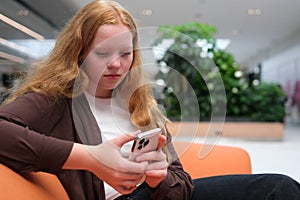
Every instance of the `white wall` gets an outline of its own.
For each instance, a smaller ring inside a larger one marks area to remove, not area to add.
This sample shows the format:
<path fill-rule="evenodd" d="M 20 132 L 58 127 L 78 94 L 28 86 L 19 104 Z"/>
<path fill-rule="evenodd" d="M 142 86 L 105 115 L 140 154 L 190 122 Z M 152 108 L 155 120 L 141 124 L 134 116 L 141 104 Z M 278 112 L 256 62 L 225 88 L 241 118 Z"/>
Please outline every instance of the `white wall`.
<path fill-rule="evenodd" d="M 261 75 L 262 81 L 271 82 L 275 82 L 281 84 L 284 88 L 288 89 L 289 87 L 293 87 L 296 80 L 300 80 L 300 44 L 298 45 L 293 47 L 283 52 L 276 55 L 269 59 L 262 62 L 262 68 Z"/>
<path fill-rule="evenodd" d="M 262 81 L 279 83 L 283 88 L 286 92 L 288 96 L 287 107 L 288 116 L 290 116 L 291 122 L 300 123 L 300 115 L 298 107 L 291 107 L 291 99 L 294 93 L 295 83 L 298 79 L 300 82 L 300 44 L 297 45 L 266 60 L 262 62 L 262 66 L 261 77 Z"/>

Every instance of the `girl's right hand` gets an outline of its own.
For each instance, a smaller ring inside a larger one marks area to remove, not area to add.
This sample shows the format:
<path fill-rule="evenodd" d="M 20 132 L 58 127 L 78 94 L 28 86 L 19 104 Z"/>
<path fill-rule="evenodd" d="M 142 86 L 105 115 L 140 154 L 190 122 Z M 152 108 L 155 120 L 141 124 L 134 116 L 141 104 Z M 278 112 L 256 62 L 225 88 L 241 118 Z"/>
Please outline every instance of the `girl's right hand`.
<path fill-rule="evenodd" d="M 86 149 L 89 154 L 91 158 L 90 169 L 94 174 L 111 186 L 121 194 L 128 194 L 134 191 L 143 178 L 148 162 L 143 162 L 139 163 L 130 161 L 122 156 L 120 152 L 121 147 L 126 143 L 134 139 L 136 135 L 125 134 L 109 141 L 95 146 L 86 146 Z"/>
<path fill-rule="evenodd" d="M 75 143 L 68 158 L 65 162 L 62 168 L 65 169 L 82 170 L 86 170 L 90 171 L 96 175 L 100 179 L 107 183 L 117 191 L 122 194 L 128 194 L 134 191 L 138 185 L 144 177 L 145 171 L 148 165 L 148 162 L 141 162 L 139 163 L 130 161 L 122 156 L 120 152 L 121 147 L 126 143 L 132 140 L 136 137 L 136 134 L 125 134 L 109 141 L 95 146 L 90 145 L 86 145 Z"/>

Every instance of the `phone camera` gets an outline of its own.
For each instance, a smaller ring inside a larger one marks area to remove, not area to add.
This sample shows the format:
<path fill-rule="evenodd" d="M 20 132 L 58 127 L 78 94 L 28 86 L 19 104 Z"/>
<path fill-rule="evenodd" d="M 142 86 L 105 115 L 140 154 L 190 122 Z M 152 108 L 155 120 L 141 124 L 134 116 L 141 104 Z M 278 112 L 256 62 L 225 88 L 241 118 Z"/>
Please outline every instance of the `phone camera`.
<path fill-rule="evenodd" d="M 139 142 L 139 144 L 137 148 L 139 150 L 140 150 L 149 144 L 150 140 L 149 142 L 149 139 L 142 138 Z"/>

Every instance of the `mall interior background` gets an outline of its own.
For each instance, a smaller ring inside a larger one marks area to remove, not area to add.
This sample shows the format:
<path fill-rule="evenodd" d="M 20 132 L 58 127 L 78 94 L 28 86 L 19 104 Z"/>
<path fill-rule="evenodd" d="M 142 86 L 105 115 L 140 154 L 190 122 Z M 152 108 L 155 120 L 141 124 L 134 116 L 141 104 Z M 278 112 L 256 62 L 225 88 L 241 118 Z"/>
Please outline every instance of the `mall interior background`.
<path fill-rule="evenodd" d="M 300 25 L 299 21 L 300 15 L 299 9 L 300 1 L 292 0 L 277 0 L 270 2 L 266 0 L 255 0 L 250 3 L 233 1 L 216 0 L 166 1 L 154 2 L 131 0 L 119 1 L 132 12 L 140 26 L 156 27 L 164 23 L 168 24 L 185 23 L 192 20 L 215 25 L 219 31 L 218 36 L 232 40 L 227 49 L 242 63 L 245 74 L 256 74 L 262 81 L 279 83 L 287 94 L 286 109 L 287 113 L 285 138 L 281 141 L 260 141 L 228 140 L 224 137 L 219 144 L 237 145 L 247 149 L 252 157 L 254 172 L 284 172 L 300 180 L 299 165 L 295 158 L 300 157 L 299 149 L 300 141 L 300 96 Z M 51 50 L 55 36 L 64 23 L 83 5 L 89 1 L 83 0 L 0 0 L 0 89 L 0 93 L 19 81 L 14 76 L 17 72 L 30 69 L 32 63 Z M 34 38 L 14 27 L 7 21 L 6 17 L 45 36 L 42 40 Z M 232 24 L 236 25 L 236 29 L 227 30 Z M 298 94 L 298 99 L 294 105 L 293 100 Z M 150 55 L 146 55 L 146 59 L 152 59 Z M 262 20 L 266 24 L 260 24 Z M 237 16 L 242 13 L 242 17 Z"/>
<path fill-rule="evenodd" d="M 279 83 L 288 94 L 287 109 L 287 121 L 299 125 L 299 105 L 292 106 L 293 96 L 299 96 L 300 90 L 296 88 L 300 78 L 300 25 L 298 21 L 300 14 L 298 10 L 300 2 L 293 0 L 276 0 L 271 3 L 267 0 L 253 0 L 249 2 L 230 0 L 226 1 L 220 0 L 191 0 L 187 2 L 181 0 L 152 2 L 136 0 L 124 0 L 118 1 L 132 13 L 139 27 L 151 28 L 152 30 L 161 25 L 172 24 L 180 24 L 197 21 L 201 23 L 215 26 L 217 30 L 217 38 L 230 41 L 225 49 L 232 53 L 242 66 L 246 76 L 250 74 L 256 74 L 262 81 Z M 16 72 L 28 69 L 34 61 L 44 55 L 51 50 L 56 35 L 73 14 L 91 0 L 1 0 L 0 13 L 0 91 L 13 84 L 11 80 Z M 151 62 L 151 56 L 147 51 L 146 56 L 147 62 Z M 147 42 L 154 38 L 146 38 Z M 22 31 L 19 26 L 24 26 Z M 29 31 L 33 31 L 30 36 Z"/>

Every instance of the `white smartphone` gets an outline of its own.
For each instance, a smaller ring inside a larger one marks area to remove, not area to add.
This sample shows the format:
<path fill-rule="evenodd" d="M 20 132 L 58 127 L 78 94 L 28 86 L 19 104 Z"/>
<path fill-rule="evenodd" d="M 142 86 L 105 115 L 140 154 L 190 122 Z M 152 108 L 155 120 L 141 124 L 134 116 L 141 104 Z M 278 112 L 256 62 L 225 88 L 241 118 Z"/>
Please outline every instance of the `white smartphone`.
<path fill-rule="evenodd" d="M 159 138 L 162 132 L 160 128 L 156 128 L 148 131 L 143 132 L 137 135 L 137 136 L 135 139 L 131 149 L 131 153 L 129 157 L 129 160 L 134 161 L 137 155 L 141 154 L 146 152 L 158 150 L 157 149 L 159 141 Z"/>

